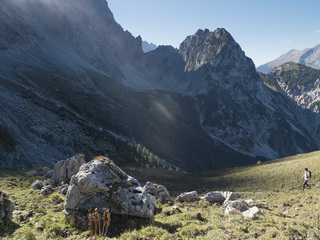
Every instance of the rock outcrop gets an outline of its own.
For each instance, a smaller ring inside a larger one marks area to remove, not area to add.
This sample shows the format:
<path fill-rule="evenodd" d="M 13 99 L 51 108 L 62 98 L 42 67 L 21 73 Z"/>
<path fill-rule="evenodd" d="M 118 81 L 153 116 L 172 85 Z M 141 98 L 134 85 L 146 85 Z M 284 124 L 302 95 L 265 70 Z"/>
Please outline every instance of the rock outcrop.
<path fill-rule="evenodd" d="M 145 218 L 153 218 L 155 209 L 157 206 L 155 197 L 151 195 L 141 187 L 140 183 L 134 178 L 128 175 L 124 172 L 112 161 L 105 157 L 102 157 L 97 160 L 93 160 L 88 163 L 81 166 L 79 172 L 71 178 L 70 184 L 67 192 L 64 213 L 67 220 L 79 226 L 85 226 L 87 223 L 87 218 L 88 210 L 97 208 L 100 212 L 104 208 L 109 208 L 112 214 L 124 214 L 131 216 Z"/>
<path fill-rule="evenodd" d="M 51 179 L 54 180 L 57 185 L 61 184 L 62 182 L 67 183 L 70 181 L 71 177 L 77 173 L 81 165 L 85 164 L 86 163 L 84 154 L 78 154 L 66 160 L 62 160 L 56 163 L 54 167 L 53 173 Z"/>
<path fill-rule="evenodd" d="M 12 220 L 12 214 L 14 210 L 15 205 L 13 201 L 9 199 L 7 194 L 0 189 L 0 226 L 9 222 Z"/>

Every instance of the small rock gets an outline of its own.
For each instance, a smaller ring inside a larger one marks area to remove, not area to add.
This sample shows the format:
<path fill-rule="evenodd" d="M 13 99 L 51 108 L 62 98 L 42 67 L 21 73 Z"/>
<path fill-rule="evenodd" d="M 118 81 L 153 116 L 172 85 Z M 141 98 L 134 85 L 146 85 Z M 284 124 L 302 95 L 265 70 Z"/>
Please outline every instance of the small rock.
<path fill-rule="evenodd" d="M 40 190 L 43 186 L 43 182 L 39 181 L 41 180 L 36 180 L 31 186 L 32 188 L 36 190 Z"/>
<path fill-rule="evenodd" d="M 43 178 L 46 179 L 51 178 L 53 174 L 53 170 L 49 170 L 44 176 L 43 174 Z"/>
<path fill-rule="evenodd" d="M 205 196 L 201 197 L 201 200 L 206 201 L 210 203 L 216 203 L 223 204 L 225 201 L 234 200 L 236 199 L 236 194 L 232 193 L 234 192 L 224 191 L 211 191 L 213 192 L 208 192 Z"/>
<path fill-rule="evenodd" d="M 248 200 L 243 200 L 245 201 L 247 205 L 251 207 L 256 206 L 256 204 L 254 200 L 252 199 L 246 199 Z"/>
<path fill-rule="evenodd" d="M 67 184 L 63 184 L 65 185 L 61 185 L 59 188 L 59 193 L 63 195 L 66 195 L 68 190 L 69 185 Z"/>
<path fill-rule="evenodd" d="M 242 212 L 248 209 L 247 203 L 245 201 L 241 200 L 235 200 L 233 201 L 225 201 L 226 206 L 225 213 L 228 214 L 239 212 Z"/>
<path fill-rule="evenodd" d="M 198 195 L 197 191 L 194 191 L 190 192 L 185 192 L 179 195 L 176 199 L 176 201 L 181 202 L 193 202 L 198 200 Z"/>
<path fill-rule="evenodd" d="M 55 185 L 55 181 L 52 179 L 49 178 L 44 181 L 44 185 L 47 186 L 49 185 L 54 186 Z"/>
<path fill-rule="evenodd" d="M 177 206 L 173 206 L 172 205 L 171 210 L 179 210 L 181 209 Z"/>
<path fill-rule="evenodd" d="M 156 188 L 152 182 L 149 181 L 144 185 L 143 189 L 148 193 L 154 196 L 156 192 Z"/>
<path fill-rule="evenodd" d="M 28 172 L 26 172 L 24 173 L 28 176 L 37 176 L 38 172 L 36 170 L 32 170 Z"/>
<path fill-rule="evenodd" d="M 9 196 L 1 190 L 0 191 L 0 221 L 2 224 L 5 223 L 9 223 L 12 219 L 13 214 L 15 205 L 13 201 L 7 197 Z"/>
<path fill-rule="evenodd" d="M 156 190 L 155 195 L 156 199 L 160 199 L 163 202 L 168 202 L 173 203 L 173 201 L 166 187 L 162 185 L 159 185 Z"/>
<path fill-rule="evenodd" d="M 255 219 L 257 218 L 257 214 L 258 215 L 264 214 L 263 213 L 259 208 L 255 206 L 255 207 L 250 208 L 250 209 L 245 211 L 242 213 L 244 217 L 249 218 Z"/>
<path fill-rule="evenodd" d="M 41 190 L 41 193 L 44 195 L 49 195 L 53 193 L 54 191 L 53 187 L 51 186 L 53 185 L 48 185 L 44 186 Z"/>

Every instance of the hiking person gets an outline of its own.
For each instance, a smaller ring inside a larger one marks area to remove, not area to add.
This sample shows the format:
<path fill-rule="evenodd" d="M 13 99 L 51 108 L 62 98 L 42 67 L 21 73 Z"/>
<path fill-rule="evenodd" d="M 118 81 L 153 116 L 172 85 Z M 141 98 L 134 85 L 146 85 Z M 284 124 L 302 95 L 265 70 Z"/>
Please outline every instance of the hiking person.
<path fill-rule="evenodd" d="M 303 190 L 305 190 L 305 186 L 309 186 L 307 187 L 311 188 L 308 184 L 309 179 L 311 182 L 311 172 L 307 169 L 309 168 L 305 168 L 305 171 L 303 175 L 302 174 L 303 184 Z"/>

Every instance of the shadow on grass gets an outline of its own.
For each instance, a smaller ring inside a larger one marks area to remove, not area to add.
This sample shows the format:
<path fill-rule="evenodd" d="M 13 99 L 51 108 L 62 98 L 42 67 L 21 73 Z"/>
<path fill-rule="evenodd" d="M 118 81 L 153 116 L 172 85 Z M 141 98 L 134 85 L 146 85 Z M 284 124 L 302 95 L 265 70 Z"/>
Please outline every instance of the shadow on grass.
<path fill-rule="evenodd" d="M 180 226 L 181 228 L 181 225 L 175 225 L 164 223 L 159 222 L 155 221 L 154 225 L 157 227 L 161 228 L 167 231 L 171 234 L 175 232 Z"/>
<path fill-rule="evenodd" d="M 12 222 L 11 222 L 8 224 L 0 227 L 0 236 L 4 237 L 5 236 L 9 236 L 13 234 L 16 230 L 20 228 L 20 225 L 16 223 Z"/>

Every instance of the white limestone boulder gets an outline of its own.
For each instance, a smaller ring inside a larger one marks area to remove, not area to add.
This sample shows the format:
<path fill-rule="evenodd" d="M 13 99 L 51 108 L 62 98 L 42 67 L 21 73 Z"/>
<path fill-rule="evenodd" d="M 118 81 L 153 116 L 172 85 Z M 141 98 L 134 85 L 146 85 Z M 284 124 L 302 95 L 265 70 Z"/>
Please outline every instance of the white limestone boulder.
<path fill-rule="evenodd" d="M 79 225 L 84 226 L 87 222 L 87 218 L 88 210 L 97 208 L 101 212 L 103 208 L 110 209 L 112 214 L 124 214 L 130 216 L 145 218 L 153 218 L 157 205 L 155 197 L 151 195 L 141 187 L 139 182 L 134 178 L 128 175 L 124 172 L 112 161 L 105 157 L 98 160 L 93 160 L 88 163 L 81 166 L 78 173 L 71 178 L 70 184 L 67 192 L 64 213 L 68 221 Z"/>

